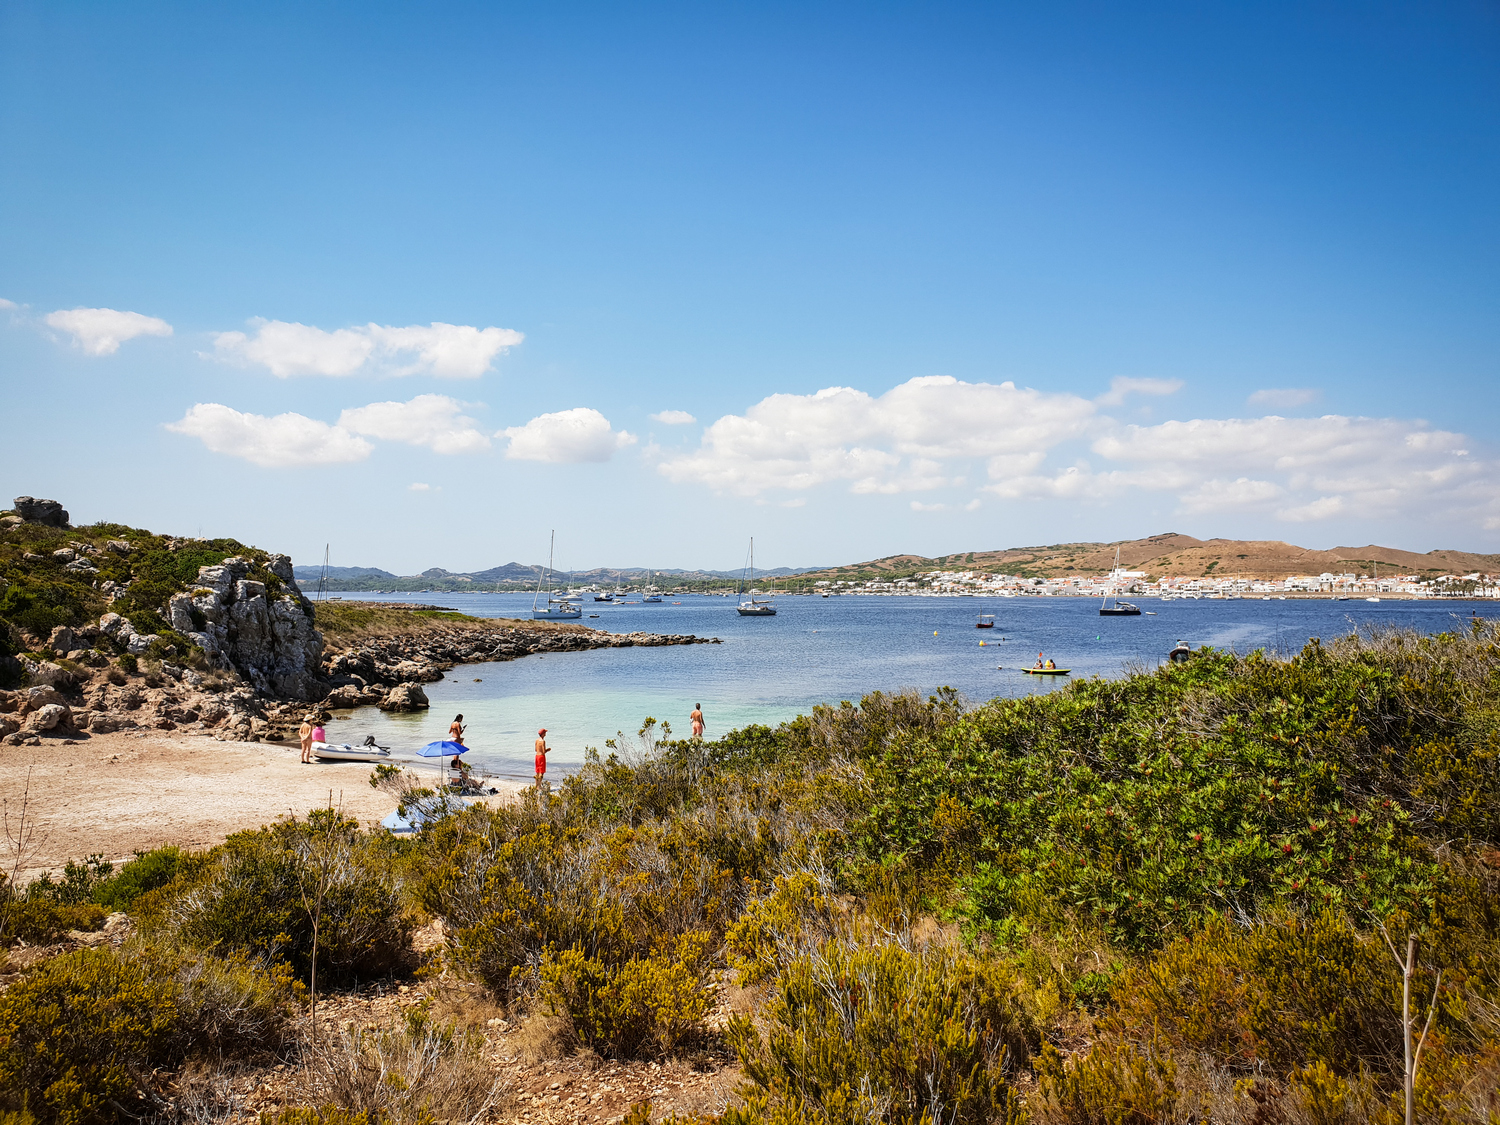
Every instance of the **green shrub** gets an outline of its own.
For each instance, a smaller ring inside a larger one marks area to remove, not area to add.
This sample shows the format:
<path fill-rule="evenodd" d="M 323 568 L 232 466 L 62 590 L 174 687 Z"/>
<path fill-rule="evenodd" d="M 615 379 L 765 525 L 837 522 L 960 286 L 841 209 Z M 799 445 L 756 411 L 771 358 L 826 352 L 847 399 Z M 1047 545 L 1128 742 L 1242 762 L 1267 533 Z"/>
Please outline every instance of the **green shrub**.
<path fill-rule="evenodd" d="M 0 900 L 0 935 L 7 939 L 17 939 L 34 944 L 56 941 L 69 931 L 97 931 L 103 924 L 106 914 L 105 910 L 96 904 L 87 903 L 69 906 L 60 905 L 46 898 Z"/>
<path fill-rule="evenodd" d="M 94 901 L 112 910 L 128 910 L 140 896 L 166 885 L 176 876 L 184 856 L 183 851 L 176 846 L 167 846 L 147 852 L 137 852 L 135 858 L 122 865 L 120 870 L 99 882 L 92 888 L 91 896 Z"/>
<path fill-rule="evenodd" d="M 120 668 L 128 674 L 133 675 L 138 674 L 138 661 L 135 655 L 128 653 L 124 653 L 119 656 L 117 661 Z"/>
<path fill-rule="evenodd" d="M 63 576 L 62 572 L 48 573 L 39 567 L 24 573 L 11 571 L 5 575 L 9 584 L 0 596 L 0 618 L 44 638 L 57 626 L 79 625 L 100 611 L 98 595 L 86 583 Z"/>
<path fill-rule="evenodd" d="M 541 966 L 542 994 L 556 1014 L 567 1014 L 577 1040 L 604 1056 L 625 1058 L 664 1057 L 703 1036 L 702 1019 L 709 1006 L 705 956 L 710 936 L 696 931 L 679 938 L 673 951 L 611 965 L 586 957 L 580 948 L 547 953 Z"/>
<path fill-rule="evenodd" d="M 1195 934 L 1179 938 L 1145 962 L 1122 973 L 1113 989 L 1114 1007 L 1104 1024 L 1136 1042 L 1152 1040 L 1174 1049 L 1209 1052 L 1217 1060 L 1252 1074 L 1268 1065 L 1281 1072 L 1322 1062 L 1344 1076 L 1398 1070 L 1401 1064 L 1400 980 L 1390 956 L 1379 939 L 1360 938 L 1344 919 L 1326 913 L 1318 918 L 1238 929 L 1216 920 Z"/>
<path fill-rule="evenodd" d="M 267 828 L 235 834 L 214 851 L 207 868 L 194 874 L 192 884 L 171 902 L 164 920 L 177 941 L 192 949 L 240 950 L 269 962 L 288 961 L 304 980 L 310 975 L 313 937 L 312 903 L 302 893 L 311 895 L 316 874 L 307 849 L 322 849 L 327 855 L 329 881 L 322 907 L 318 945 L 319 979 L 354 980 L 384 975 L 404 965 L 409 952 L 410 930 L 393 866 L 377 844 L 358 830 L 358 822 L 329 810 L 315 810 L 307 820 L 284 819 Z"/>
<path fill-rule="evenodd" d="M 774 879 L 772 893 L 751 903 L 726 934 L 726 948 L 729 964 L 736 971 L 740 985 L 759 983 L 776 972 L 786 948 L 806 935 L 809 922 L 827 917 L 831 905 L 828 896 L 811 873 L 799 872 L 790 876 L 778 876 Z"/>
<path fill-rule="evenodd" d="M 1038 1090 L 1032 1116 L 1042 1125 L 1159 1125 L 1163 1122 L 1205 1120 L 1200 1099 L 1179 1087 L 1177 1065 L 1169 1055 L 1115 1041 L 1095 1044 L 1092 1049 L 1065 1060 L 1050 1044 L 1044 1047 L 1037 1063 Z"/>
<path fill-rule="evenodd" d="M 783 968 L 764 1016 L 770 1028 L 764 1041 L 748 1018 L 734 1016 L 727 1034 L 756 1093 L 747 1103 L 752 1116 L 725 1118 L 733 1121 L 762 1119 L 844 1123 L 875 1121 L 899 1123 L 1020 1121 L 1022 1111 L 1009 1074 L 1025 1062 L 1033 1035 L 1010 1000 L 1013 979 L 999 966 L 946 952 L 913 953 L 895 945 L 859 946 L 833 940 Z"/>
<path fill-rule="evenodd" d="M 70 860 L 65 864 L 62 880 L 56 883 L 48 871 L 27 886 L 26 895 L 28 899 L 49 901 L 62 905 L 78 905 L 91 901 L 95 887 L 113 871 L 113 864 L 103 859 L 102 855 L 96 853 L 81 861 Z"/>
<path fill-rule="evenodd" d="M 46 961 L 0 997 L 0 1106 L 13 1111 L 27 1109 L 44 1125 L 84 1125 L 91 1120 L 114 1118 L 110 1102 L 133 1102 L 133 1091 L 151 1067 L 166 1057 L 177 1012 L 168 983 L 150 980 L 140 967 L 105 950 L 83 950 Z"/>
<path fill-rule="evenodd" d="M 173 1033 L 176 1050 L 180 1055 L 210 1058 L 257 1056 L 280 1051 L 292 1038 L 296 993 L 291 967 L 283 963 L 266 970 L 239 951 L 225 956 L 174 949 L 158 941 L 136 942 L 130 954 L 151 979 L 169 983 L 177 1012 Z"/>

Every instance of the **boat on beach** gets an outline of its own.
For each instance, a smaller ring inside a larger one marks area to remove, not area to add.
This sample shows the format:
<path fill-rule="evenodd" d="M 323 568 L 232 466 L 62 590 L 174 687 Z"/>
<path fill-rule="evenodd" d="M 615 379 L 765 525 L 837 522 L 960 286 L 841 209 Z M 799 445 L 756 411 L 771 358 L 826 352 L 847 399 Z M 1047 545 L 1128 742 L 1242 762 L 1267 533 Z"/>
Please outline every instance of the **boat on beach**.
<path fill-rule="evenodd" d="M 311 755 L 320 760 L 335 761 L 381 762 L 390 759 L 390 752 L 388 748 L 375 745 L 371 742 L 359 747 L 348 744 L 330 744 L 322 742 L 312 742 Z"/>

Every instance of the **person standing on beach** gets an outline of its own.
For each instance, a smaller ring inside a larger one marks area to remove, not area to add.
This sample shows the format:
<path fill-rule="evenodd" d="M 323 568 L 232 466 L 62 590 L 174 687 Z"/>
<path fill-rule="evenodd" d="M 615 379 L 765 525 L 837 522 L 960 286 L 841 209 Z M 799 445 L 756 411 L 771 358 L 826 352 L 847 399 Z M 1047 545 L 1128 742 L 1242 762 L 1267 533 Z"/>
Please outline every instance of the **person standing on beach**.
<path fill-rule="evenodd" d="M 326 743 L 326 733 L 322 723 L 321 718 L 316 719 L 311 732 L 311 742 L 321 742 Z"/>
<path fill-rule="evenodd" d="M 545 739 L 547 732 L 546 728 L 540 728 L 535 743 L 535 771 L 536 783 L 539 787 L 544 779 L 546 769 L 546 758 L 549 748 L 546 744 Z"/>
<path fill-rule="evenodd" d="M 301 753 L 301 764 L 312 764 L 310 759 L 313 728 L 312 723 L 313 715 L 306 715 L 298 731 Z"/>
<path fill-rule="evenodd" d="M 690 715 L 692 737 L 696 740 L 702 740 L 705 727 L 704 716 L 701 707 L 701 703 L 695 703 L 694 709 Z"/>

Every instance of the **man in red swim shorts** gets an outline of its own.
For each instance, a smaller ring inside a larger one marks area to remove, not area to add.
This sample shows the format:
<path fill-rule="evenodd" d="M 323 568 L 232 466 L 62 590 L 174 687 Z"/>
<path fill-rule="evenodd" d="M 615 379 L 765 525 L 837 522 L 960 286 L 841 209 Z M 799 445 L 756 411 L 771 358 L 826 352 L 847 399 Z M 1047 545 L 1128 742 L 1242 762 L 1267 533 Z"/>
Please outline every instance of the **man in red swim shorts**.
<path fill-rule="evenodd" d="M 535 743 L 535 768 L 536 782 L 539 786 L 544 779 L 546 769 L 546 755 L 549 749 L 545 742 L 546 728 L 540 728 Z"/>

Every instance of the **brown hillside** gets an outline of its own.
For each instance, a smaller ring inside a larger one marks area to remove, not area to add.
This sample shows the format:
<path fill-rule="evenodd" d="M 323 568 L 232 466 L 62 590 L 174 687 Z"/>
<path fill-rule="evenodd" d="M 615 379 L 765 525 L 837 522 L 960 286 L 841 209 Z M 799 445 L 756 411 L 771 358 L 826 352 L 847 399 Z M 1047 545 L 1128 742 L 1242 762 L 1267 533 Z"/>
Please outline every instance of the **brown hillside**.
<path fill-rule="evenodd" d="M 1291 574 L 1352 573 L 1370 574 L 1377 565 L 1384 572 L 1432 576 L 1448 573 L 1500 573 L 1500 557 L 1453 550 L 1435 550 L 1425 554 L 1374 545 L 1314 550 L 1279 541 L 1201 540 L 1173 532 L 1136 540 L 1113 543 L 1073 543 L 954 554 L 936 558 L 904 554 L 802 575 L 801 580 L 850 578 L 856 575 L 904 574 L 927 569 L 970 569 L 1041 577 L 1105 573 L 1112 568 L 1118 547 L 1122 566 L 1156 576 L 1239 575 L 1249 578 L 1279 579 Z"/>

